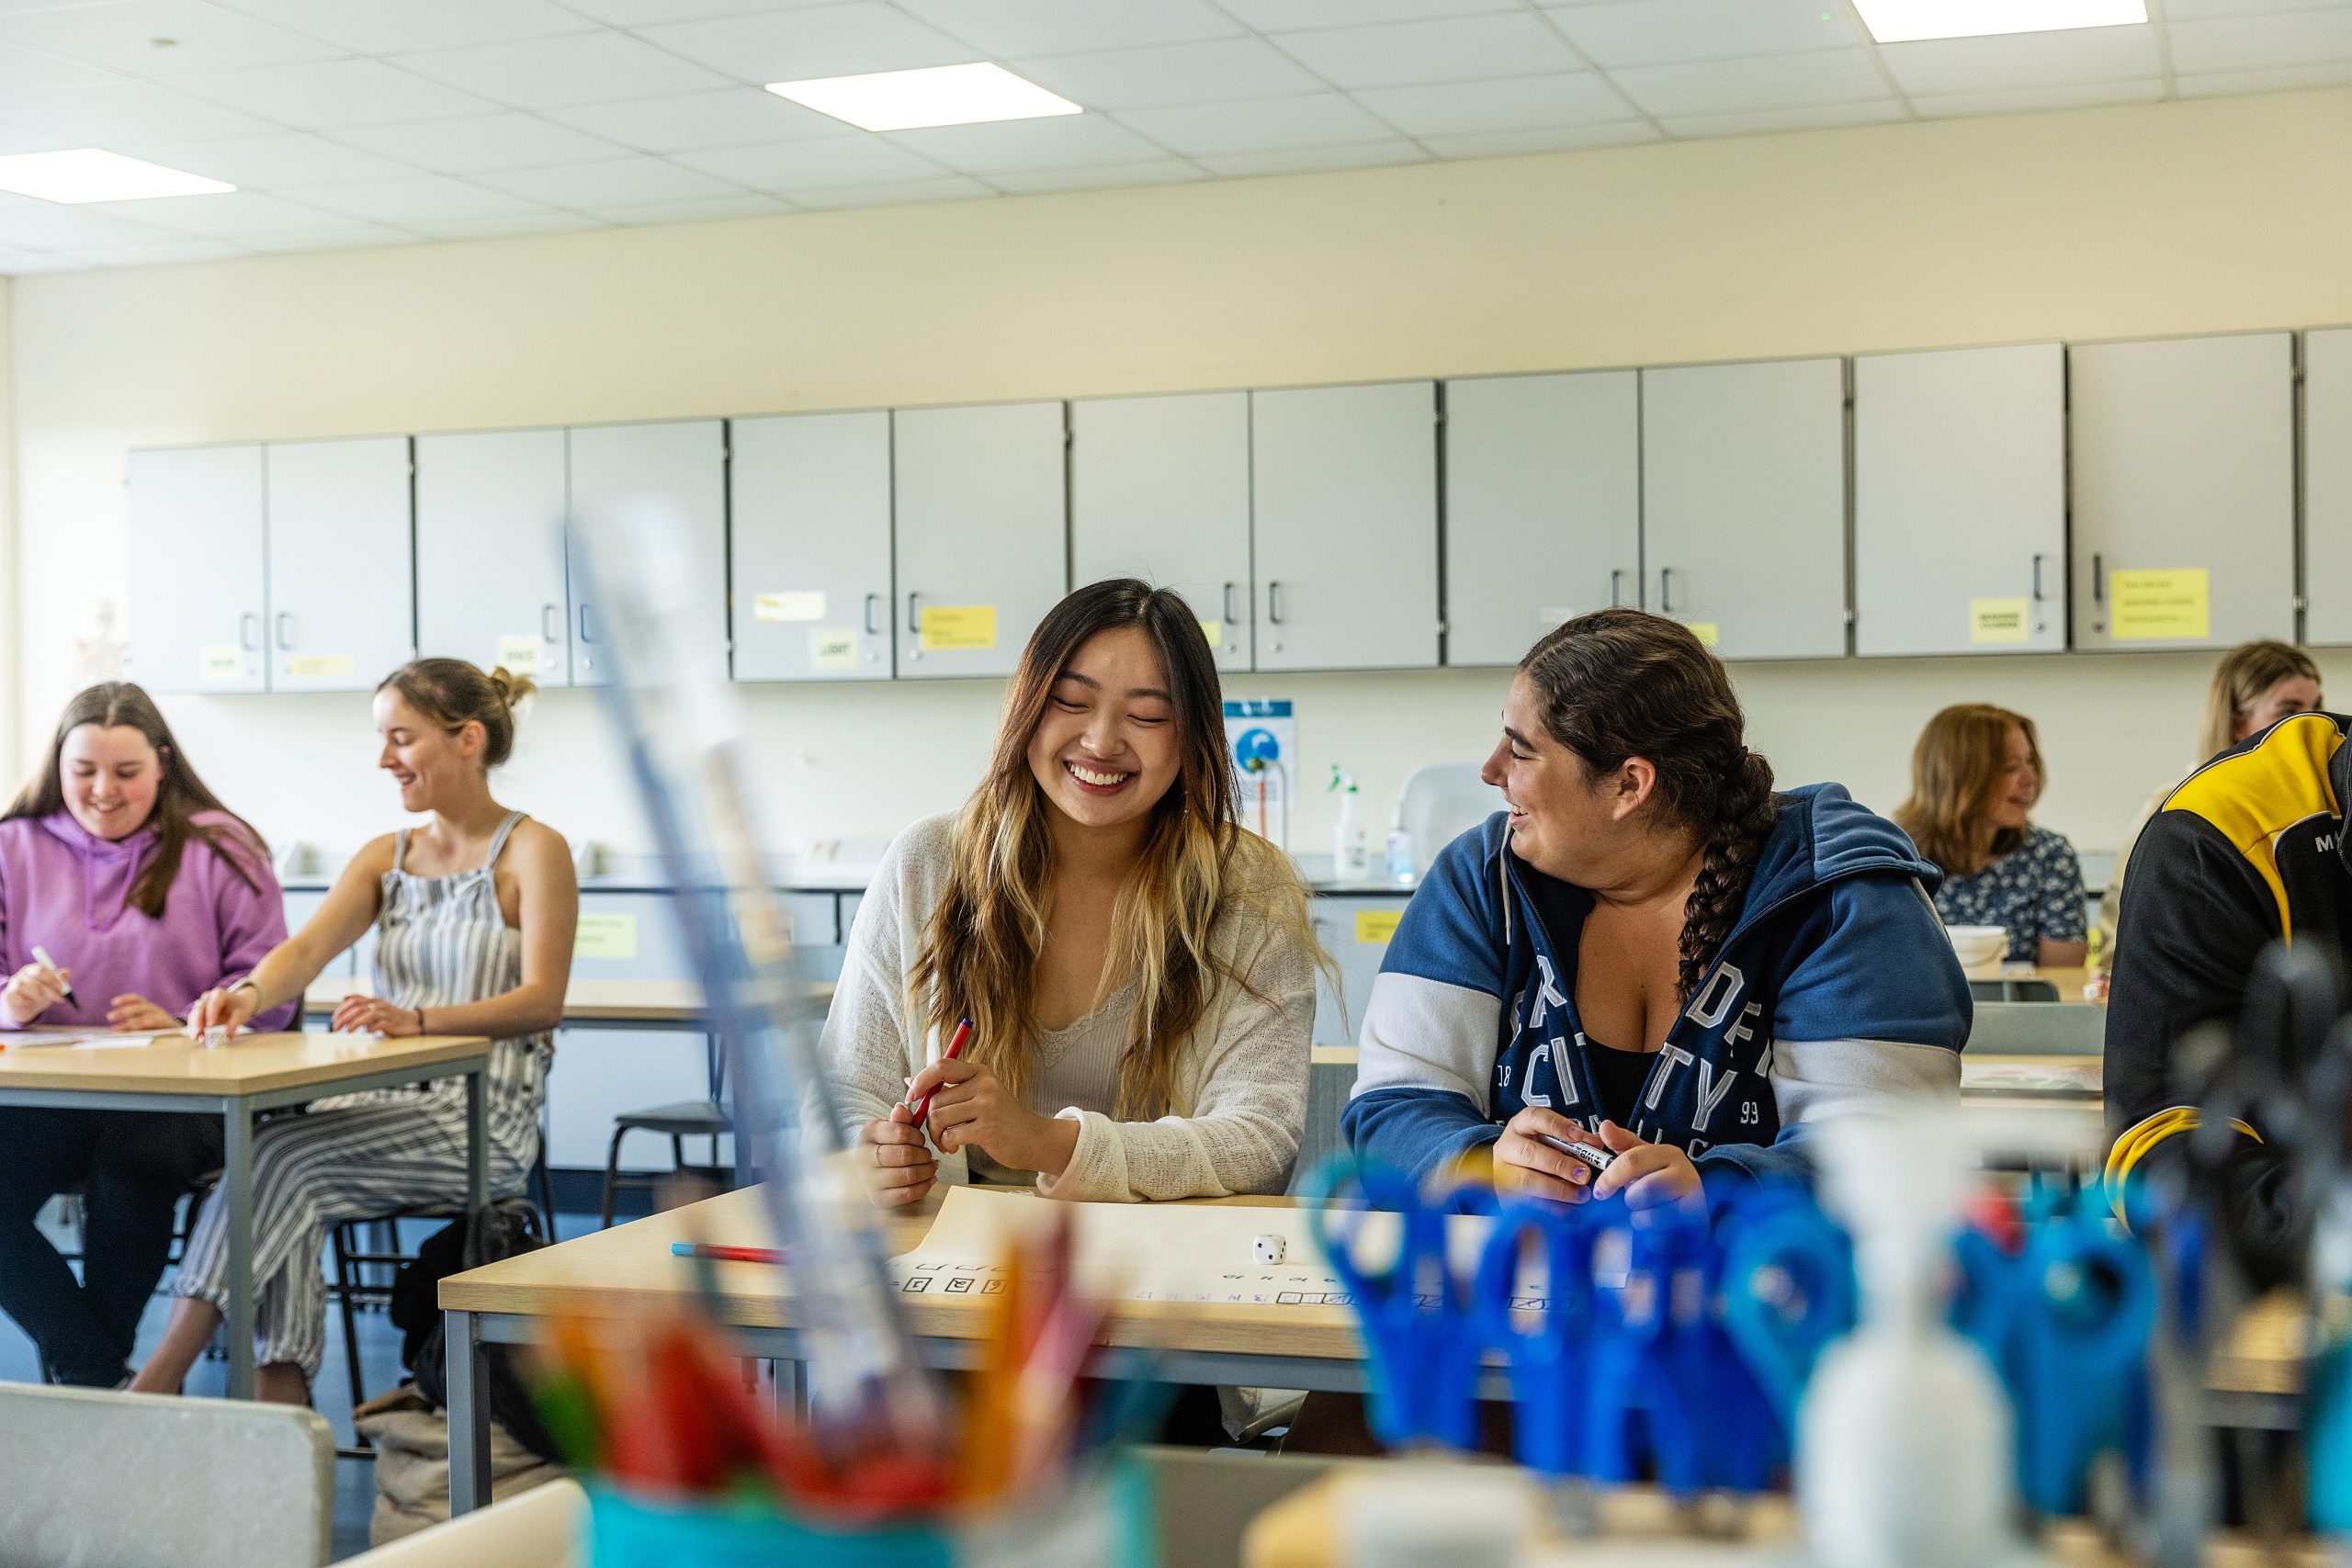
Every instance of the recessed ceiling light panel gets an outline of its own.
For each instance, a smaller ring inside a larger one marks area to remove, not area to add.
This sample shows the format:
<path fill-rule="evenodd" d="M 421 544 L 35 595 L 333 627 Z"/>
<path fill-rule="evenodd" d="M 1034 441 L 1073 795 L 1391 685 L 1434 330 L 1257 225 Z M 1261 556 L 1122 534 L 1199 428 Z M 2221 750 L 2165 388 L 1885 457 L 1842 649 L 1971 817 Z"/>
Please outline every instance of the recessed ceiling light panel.
<path fill-rule="evenodd" d="M 74 204 L 234 192 L 235 186 L 99 149 L 74 150 L 0 156 L 0 189 L 53 202 Z"/>
<path fill-rule="evenodd" d="M 1083 108 L 990 62 L 976 63 L 771 84 L 766 90 L 865 130 L 881 131 L 1079 114 Z"/>
<path fill-rule="evenodd" d="M 2046 31 L 2146 23 L 2145 0 L 1853 0 L 1874 40 L 1883 43 L 1924 39 Z"/>

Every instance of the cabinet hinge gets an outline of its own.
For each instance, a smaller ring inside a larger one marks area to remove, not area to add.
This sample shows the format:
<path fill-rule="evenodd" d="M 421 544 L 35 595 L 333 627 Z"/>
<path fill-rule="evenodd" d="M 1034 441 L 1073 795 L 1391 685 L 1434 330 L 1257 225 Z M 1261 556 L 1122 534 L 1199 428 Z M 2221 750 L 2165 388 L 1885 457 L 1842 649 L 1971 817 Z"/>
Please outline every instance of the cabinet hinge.
<path fill-rule="evenodd" d="M 1858 614 L 1856 610 L 1850 607 L 1844 612 L 1844 620 L 1846 625 L 1850 627 L 1858 624 Z"/>

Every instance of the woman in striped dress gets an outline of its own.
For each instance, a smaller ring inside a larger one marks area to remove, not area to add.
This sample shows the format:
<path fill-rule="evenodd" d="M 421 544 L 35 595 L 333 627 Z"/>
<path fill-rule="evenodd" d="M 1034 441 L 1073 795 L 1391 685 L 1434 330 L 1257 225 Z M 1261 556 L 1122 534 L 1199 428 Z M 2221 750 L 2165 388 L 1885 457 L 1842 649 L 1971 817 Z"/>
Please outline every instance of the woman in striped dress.
<path fill-rule="evenodd" d="M 520 1193 L 536 1157 L 538 1116 L 569 972 L 578 910 L 577 881 L 564 839 L 492 798 L 488 775 L 512 750 L 515 704 L 532 682 L 444 658 L 404 665 L 379 687 L 374 702 L 382 767 L 395 777 L 404 810 L 426 815 L 424 825 L 373 840 L 345 867 L 318 914 L 241 980 L 204 995 L 190 1012 L 192 1028 L 239 1027 L 256 1013 L 292 999 L 373 924 L 378 928 L 376 996 L 345 998 L 334 1015 L 334 1028 L 384 1035 L 471 1034 L 494 1038 L 486 1087 L 490 1181 L 494 1193 Z M 325 1297 L 319 1256 L 331 1227 L 422 1201 L 462 1201 L 468 1187 L 464 1080 L 334 1096 L 266 1122 L 255 1135 L 254 1216 L 257 1391 L 262 1398 L 305 1404 L 322 1353 Z M 174 1286 L 175 1306 L 162 1343 L 130 1386 L 137 1391 L 175 1393 L 221 1321 L 228 1292 L 224 1203 L 217 1192 L 198 1219 Z"/>

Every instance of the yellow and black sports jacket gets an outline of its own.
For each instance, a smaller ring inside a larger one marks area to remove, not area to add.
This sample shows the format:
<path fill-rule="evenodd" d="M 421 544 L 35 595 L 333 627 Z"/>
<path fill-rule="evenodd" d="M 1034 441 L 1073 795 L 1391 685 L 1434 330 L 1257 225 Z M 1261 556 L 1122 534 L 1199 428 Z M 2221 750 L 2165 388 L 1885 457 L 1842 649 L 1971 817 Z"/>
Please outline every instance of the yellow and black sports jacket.
<path fill-rule="evenodd" d="M 2116 1135 L 2109 1177 L 2126 1177 L 2149 1156 L 2177 1157 L 2198 1089 L 2178 1080 L 2175 1045 L 2199 1022 L 2236 1019 L 2257 953 L 2272 940 L 2324 943 L 2339 955 L 2352 957 L 2352 861 L 2346 857 L 2345 802 L 2352 798 L 2352 720 L 2325 713 L 2290 716 L 2208 762 L 2175 789 L 2138 840 L 2124 881 L 2105 1041 L 2104 1086 L 2109 1127 Z M 2283 1171 L 2278 1157 L 2261 1147 L 2258 1128 L 2247 1130 L 2224 1175 L 2240 1236 L 2290 1233 L 2279 1201 Z"/>

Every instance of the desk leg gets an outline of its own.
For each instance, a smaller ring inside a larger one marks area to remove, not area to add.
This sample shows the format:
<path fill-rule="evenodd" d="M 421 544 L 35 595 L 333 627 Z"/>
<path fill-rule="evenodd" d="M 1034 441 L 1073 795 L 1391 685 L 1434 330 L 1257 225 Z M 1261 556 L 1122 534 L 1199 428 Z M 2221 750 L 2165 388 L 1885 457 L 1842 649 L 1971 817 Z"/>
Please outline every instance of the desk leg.
<path fill-rule="evenodd" d="M 453 1517 L 486 1505 L 491 1500 L 492 1483 L 488 1402 L 484 1366 L 475 1314 L 468 1311 L 445 1311 L 446 1376 L 448 1404 L 450 1508 Z"/>
<path fill-rule="evenodd" d="M 468 1210 L 469 1214 L 479 1213 L 487 1201 L 487 1167 L 488 1154 L 486 1130 L 485 1069 L 479 1068 L 466 1075 L 468 1162 Z"/>
<path fill-rule="evenodd" d="M 254 1338 L 255 1293 L 252 1179 L 254 1123 L 251 1111 L 242 1100 L 232 1100 L 225 1109 L 221 1190 L 224 1197 L 228 1255 L 228 1301 L 223 1327 L 228 1356 L 227 1394 L 235 1399 L 252 1399 L 254 1388 Z"/>

